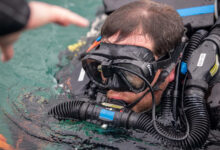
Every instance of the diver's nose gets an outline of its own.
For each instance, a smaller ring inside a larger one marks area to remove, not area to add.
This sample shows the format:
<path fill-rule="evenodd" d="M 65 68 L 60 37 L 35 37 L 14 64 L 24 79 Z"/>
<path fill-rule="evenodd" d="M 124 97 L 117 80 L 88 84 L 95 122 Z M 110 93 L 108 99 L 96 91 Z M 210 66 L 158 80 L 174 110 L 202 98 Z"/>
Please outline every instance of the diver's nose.
<path fill-rule="evenodd" d="M 114 75 L 110 78 L 109 79 L 108 85 L 109 89 L 111 89 L 117 91 L 124 91 L 128 90 L 128 87 L 127 87 L 125 82 L 116 74 L 112 74 Z"/>

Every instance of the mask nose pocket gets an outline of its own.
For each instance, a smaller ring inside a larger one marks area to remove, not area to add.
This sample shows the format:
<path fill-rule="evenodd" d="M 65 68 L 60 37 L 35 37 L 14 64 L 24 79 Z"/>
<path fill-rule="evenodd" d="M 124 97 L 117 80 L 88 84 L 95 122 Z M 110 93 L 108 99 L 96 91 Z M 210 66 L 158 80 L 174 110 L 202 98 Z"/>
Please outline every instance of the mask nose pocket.
<path fill-rule="evenodd" d="M 111 89 L 119 91 L 123 91 L 128 90 L 128 89 L 125 82 L 123 81 L 119 75 L 115 73 L 115 75 L 114 73 L 110 79 L 109 77 L 109 85 L 110 89 Z"/>

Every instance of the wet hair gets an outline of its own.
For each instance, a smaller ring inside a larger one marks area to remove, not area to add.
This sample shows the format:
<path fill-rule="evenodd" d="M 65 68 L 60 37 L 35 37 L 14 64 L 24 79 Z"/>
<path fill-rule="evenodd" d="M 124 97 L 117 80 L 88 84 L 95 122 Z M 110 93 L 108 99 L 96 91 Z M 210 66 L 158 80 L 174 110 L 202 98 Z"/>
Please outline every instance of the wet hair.
<path fill-rule="evenodd" d="M 115 11 L 110 15 L 108 17 L 103 25 L 101 30 L 101 34 L 103 39 L 107 39 L 113 35 L 118 34 L 116 41 L 120 41 L 124 39 L 129 36 L 138 32 L 146 36 L 146 35 L 152 40 L 154 44 L 153 51 L 156 56 L 161 56 L 165 54 L 176 46 L 181 40 L 183 34 L 184 28 L 183 24 L 182 19 L 176 11 L 172 7 L 165 4 L 159 3 L 154 2 L 149 0 L 143 0 L 139 1 L 136 1 L 123 6 Z"/>

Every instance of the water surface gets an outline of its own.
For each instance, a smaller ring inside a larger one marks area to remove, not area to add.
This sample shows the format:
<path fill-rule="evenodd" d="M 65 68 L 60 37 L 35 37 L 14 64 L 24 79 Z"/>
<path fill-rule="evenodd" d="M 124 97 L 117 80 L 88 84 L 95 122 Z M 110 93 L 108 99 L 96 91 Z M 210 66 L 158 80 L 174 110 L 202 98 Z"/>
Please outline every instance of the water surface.
<path fill-rule="evenodd" d="M 90 28 L 81 28 L 74 26 L 65 27 L 64 28 L 57 25 L 51 24 L 31 31 L 27 31 L 22 34 L 20 38 L 15 45 L 15 56 L 10 62 L 6 63 L 0 63 L 0 107 L 10 112 L 10 106 L 7 102 L 7 100 L 10 96 L 10 100 L 16 101 L 18 96 L 23 94 L 30 90 L 41 88 L 49 88 L 51 92 L 47 94 L 44 94 L 46 99 L 52 95 L 58 93 L 54 87 L 57 85 L 54 75 L 58 69 L 56 65 L 58 62 L 58 55 L 60 51 L 64 50 L 67 46 L 76 42 L 83 36 L 85 36 L 89 29 Z M 69 9 L 85 17 L 91 21 L 95 18 L 95 14 L 98 7 L 102 5 L 101 0 L 41 0 L 51 4 L 55 4 Z M 3 115 L 2 111 L 0 111 L 0 134 L 3 134 L 7 139 L 8 143 L 13 145 L 17 144 L 13 140 L 13 135 Z"/>

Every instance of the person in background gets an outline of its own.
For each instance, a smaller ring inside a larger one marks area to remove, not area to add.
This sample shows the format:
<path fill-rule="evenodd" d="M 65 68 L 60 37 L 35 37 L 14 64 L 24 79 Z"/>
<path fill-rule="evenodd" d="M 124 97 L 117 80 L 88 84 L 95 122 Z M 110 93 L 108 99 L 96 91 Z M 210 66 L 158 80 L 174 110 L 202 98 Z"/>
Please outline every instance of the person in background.
<path fill-rule="evenodd" d="M 67 26 L 71 24 L 74 24 L 81 27 L 85 27 L 89 25 L 88 20 L 64 8 L 57 6 L 41 2 L 37 2 L 33 1 L 28 3 L 24 0 L 1 0 L 0 3 L 0 48 L 2 53 L 1 56 L 1 61 L 4 62 L 8 61 L 12 58 L 14 54 L 13 45 L 19 37 L 21 33 L 26 30 L 33 29 L 45 25 L 49 23 L 55 23 L 63 26 Z M 7 150 L 13 150 L 14 148 L 8 144 L 4 136 L 0 134 L 0 149 Z"/>
<path fill-rule="evenodd" d="M 8 61 L 12 58 L 14 54 L 13 45 L 19 37 L 21 33 L 22 32 L 26 30 L 32 29 L 45 25 L 49 23 L 55 23 L 63 26 L 67 26 L 71 24 L 74 24 L 78 26 L 84 27 L 88 26 L 89 22 L 84 18 L 74 13 L 67 9 L 58 6 L 52 5 L 46 3 L 33 1 L 28 3 L 24 0 L 1 0 L 0 3 L 0 46 L 2 54 L 1 57 L 1 61 L 4 62 Z"/>

